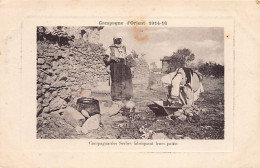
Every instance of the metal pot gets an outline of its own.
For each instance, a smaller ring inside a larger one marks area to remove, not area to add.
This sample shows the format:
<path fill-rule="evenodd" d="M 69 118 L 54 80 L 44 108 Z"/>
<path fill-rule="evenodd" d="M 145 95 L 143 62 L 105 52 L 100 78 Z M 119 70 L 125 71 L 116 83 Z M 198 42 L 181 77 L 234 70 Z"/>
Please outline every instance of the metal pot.
<path fill-rule="evenodd" d="M 95 99 L 91 98 L 81 97 L 83 98 L 79 98 L 77 101 L 77 110 L 81 112 L 83 110 L 87 111 L 88 112 L 90 116 L 92 116 L 96 114 L 100 114 L 100 110 L 99 101 Z"/>

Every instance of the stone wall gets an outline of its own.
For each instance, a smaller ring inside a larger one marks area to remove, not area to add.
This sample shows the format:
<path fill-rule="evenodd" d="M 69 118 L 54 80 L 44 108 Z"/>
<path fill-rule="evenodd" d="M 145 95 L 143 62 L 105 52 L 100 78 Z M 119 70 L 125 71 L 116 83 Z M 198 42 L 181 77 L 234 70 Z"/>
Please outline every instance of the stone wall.
<path fill-rule="evenodd" d="M 105 51 L 101 44 L 98 44 L 99 39 L 99 35 L 98 31 L 102 28 L 96 27 L 72 27 L 68 28 L 64 27 L 59 28 L 55 27 L 49 28 L 51 27 L 38 27 L 37 36 L 37 115 L 43 112 L 47 113 L 64 108 L 71 104 L 73 99 L 78 96 L 81 96 L 83 90 L 94 88 L 98 82 L 108 82 L 109 78 L 109 70 L 103 62 L 103 55 Z M 84 33 L 83 36 L 79 35 L 83 30 L 89 33 Z"/>
<path fill-rule="evenodd" d="M 136 59 L 136 65 L 133 69 L 133 84 L 136 85 L 140 86 L 144 88 L 147 88 L 149 84 L 149 76 L 150 72 L 148 63 L 147 63 L 143 57 L 141 57 Z"/>

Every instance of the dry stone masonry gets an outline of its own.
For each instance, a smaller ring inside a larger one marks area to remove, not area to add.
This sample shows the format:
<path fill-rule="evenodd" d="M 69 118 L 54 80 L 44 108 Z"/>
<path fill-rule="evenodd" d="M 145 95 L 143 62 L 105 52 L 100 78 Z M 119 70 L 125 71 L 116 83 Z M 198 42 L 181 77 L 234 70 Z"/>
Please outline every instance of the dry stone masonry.
<path fill-rule="evenodd" d="M 149 84 L 149 75 L 150 73 L 149 66 L 145 59 L 142 56 L 136 59 L 136 65 L 133 69 L 133 84 L 139 86 L 141 86 L 147 88 Z"/>
<path fill-rule="evenodd" d="M 99 42 L 99 32 L 103 27 L 84 27 L 68 28 L 58 26 L 60 27 L 38 27 L 37 32 L 37 115 L 43 112 L 48 113 L 56 110 L 63 109 L 72 104 L 72 100 L 76 97 L 80 97 L 82 92 L 87 89 L 92 89 L 99 82 L 104 82 L 108 83 L 109 77 L 109 70 L 103 62 L 102 56 L 105 52 L 105 50 Z"/>

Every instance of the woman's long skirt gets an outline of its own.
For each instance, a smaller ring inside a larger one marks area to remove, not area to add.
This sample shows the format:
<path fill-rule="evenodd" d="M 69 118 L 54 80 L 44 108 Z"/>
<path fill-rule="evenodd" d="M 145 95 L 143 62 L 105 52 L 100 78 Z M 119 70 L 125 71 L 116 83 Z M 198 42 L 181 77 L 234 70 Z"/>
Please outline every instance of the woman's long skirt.
<path fill-rule="evenodd" d="M 111 96 L 113 101 L 128 100 L 130 100 L 133 95 L 132 76 L 130 67 L 126 65 L 124 59 L 120 59 L 120 61 L 118 62 L 113 61 L 110 65 L 111 81 Z"/>

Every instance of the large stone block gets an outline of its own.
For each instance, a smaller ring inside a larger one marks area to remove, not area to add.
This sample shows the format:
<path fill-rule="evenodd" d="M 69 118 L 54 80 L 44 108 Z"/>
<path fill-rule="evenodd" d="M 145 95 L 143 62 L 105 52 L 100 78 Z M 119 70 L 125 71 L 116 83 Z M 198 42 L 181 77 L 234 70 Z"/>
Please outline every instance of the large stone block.
<path fill-rule="evenodd" d="M 86 120 L 86 121 L 82 126 L 82 132 L 85 134 L 87 134 L 89 131 L 94 130 L 99 128 L 100 122 L 101 118 L 100 120 L 100 116 L 101 115 L 97 114 L 93 116 Z"/>
<path fill-rule="evenodd" d="M 49 105 L 50 109 L 50 111 L 58 110 L 66 107 L 66 103 L 67 104 L 65 100 L 64 100 L 59 97 L 57 97 L 51 101 Z"/>
<path fill-rule="evenodd" d="M 80 126 L 81 127 L 85 121 L 85 117 L 82 114 L 72 107 L 67 107 L 64 112 L 63 117 L 67 123 L 68 123 L 74 127 Z"/>

